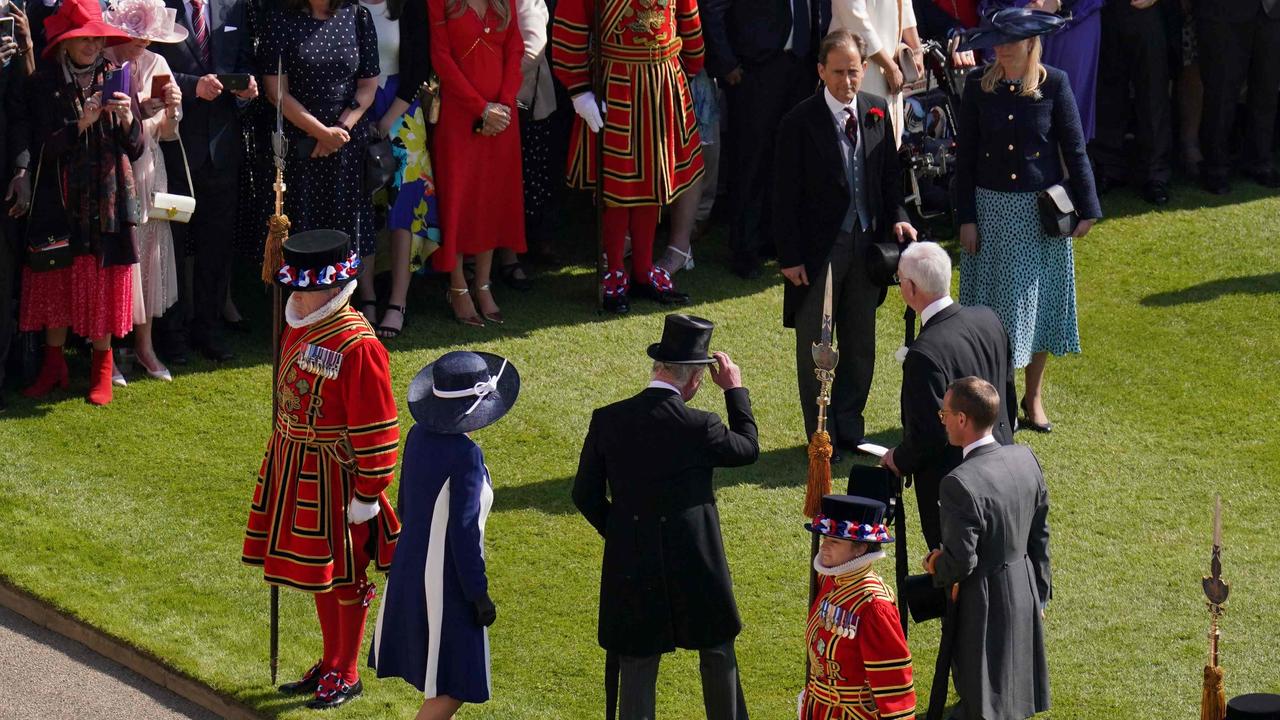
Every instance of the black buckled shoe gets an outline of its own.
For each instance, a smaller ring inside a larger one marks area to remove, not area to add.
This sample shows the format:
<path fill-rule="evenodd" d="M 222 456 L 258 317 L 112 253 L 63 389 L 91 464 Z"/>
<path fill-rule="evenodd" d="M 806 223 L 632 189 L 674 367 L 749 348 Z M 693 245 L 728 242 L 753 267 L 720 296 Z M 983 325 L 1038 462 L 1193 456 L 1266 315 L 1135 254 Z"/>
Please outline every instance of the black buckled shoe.
<path fill-rule="evenodd" d="M 614 295 L 606 295 L 603 299 L 603 308 L 605 312 L 616 314 L 627 314 L 630 309 L 629 302 L 626 294 L 618 294 Z"/>
<path fill-rule="evenodd" d="M 322 663 L 319 661 L 304 674 L 300 680 L 282 685 L 278 688 L 281 693 L 289 695 L 311 695 L 316 693 L 319 685 L 319 680 L 322 673 Z"/>
<path fill-rule="evenodd" d="M 689 295 L 676 290 L 669 274 L 665 269 L 654 265 L 645 281 L 632 283 L 631 294 L 652 300 L 664 305 L 681 305 L 688 304 L 690 300 Z"/>
<path fill-rule="evenodd" d="M 346 683 L 336 672 L 330 671 L 320 679 L 319 686 L 315 692 L 316 697 L 306 705 L 309 709 L 323 710 L 336 708 L 352 700 L 361 694 L 363 690 L 362 683 L 359 679 L 353 684 Z"/>

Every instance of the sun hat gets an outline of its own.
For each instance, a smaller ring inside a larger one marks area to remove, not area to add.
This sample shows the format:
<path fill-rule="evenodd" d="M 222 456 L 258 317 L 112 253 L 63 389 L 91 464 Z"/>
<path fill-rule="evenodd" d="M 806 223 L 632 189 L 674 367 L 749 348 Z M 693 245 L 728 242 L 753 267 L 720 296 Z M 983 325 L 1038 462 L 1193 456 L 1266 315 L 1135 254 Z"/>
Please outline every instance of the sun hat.
<path fill-rule="evenodd" d="M 113 0 L 104 14 L 104 22 L 124 32 L 133 38 L 159 43 L 177 43 L 187 40 L 188 34 L 187 29 L 177 23 L 177 9 L 166 7 L 164 0 Z"/>
<path fill-rule="evenodd" d="M 105 39 L 108 46 L 122 44 L 131 39 L 128 35 L 104 21 L 101 8 L 97 0 L 64 0 L 54 13 L 43 20 L 47 44 L 41 56 L 47 59 L 51 57 L 56 46 L 63 41 L 81 37 L 101 37 Z"/>
<path fill-rule="evenodd" d="M 509 411 L 516 401 L 520 388 L 520 378 L 515 366 L 503 357 L 486 352 L 452 351 L 423 367 L 410 383 L 407 401 L 411 416 L 423 429 L 442 434 L 459 434 L 477 430 L 495 422 Z"/>

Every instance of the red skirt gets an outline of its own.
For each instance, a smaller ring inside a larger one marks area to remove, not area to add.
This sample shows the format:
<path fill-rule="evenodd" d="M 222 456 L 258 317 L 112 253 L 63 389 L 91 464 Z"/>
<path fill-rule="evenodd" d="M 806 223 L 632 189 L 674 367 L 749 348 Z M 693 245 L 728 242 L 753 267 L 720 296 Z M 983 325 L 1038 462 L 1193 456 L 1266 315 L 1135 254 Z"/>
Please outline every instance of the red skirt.
<path fill-rule="evenodd" d="M 70 268 L 34 273 L 29 267 L 23 270 L 20 312 L 20 329 L 24 331 L 69 327 L 75 334 L 91 339 L 112 335 L 122 338 L 132 330 L 132 286 L 131 265 L 100 267 L 95 255 L 76 256 Z"/>

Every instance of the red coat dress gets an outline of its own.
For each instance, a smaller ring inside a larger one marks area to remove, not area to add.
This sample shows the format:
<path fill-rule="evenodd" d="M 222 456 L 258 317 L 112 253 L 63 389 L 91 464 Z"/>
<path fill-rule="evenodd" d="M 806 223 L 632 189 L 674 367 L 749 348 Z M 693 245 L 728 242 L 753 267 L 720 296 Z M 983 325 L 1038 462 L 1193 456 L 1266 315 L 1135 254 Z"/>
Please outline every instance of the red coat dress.
<path fill-rule="evenodd" d="M 483 19 L 469 7 L 459 15 L 448 17 L 445 0 L 428 0 L 432 67 L 441 79 L 441 112 L 433 137 L 433 157 L 443 246 L 433 256 L 436 270 L 451 271 L 459 254 L 474 254 L 502 247 L 524 252 L 525 242 L 520 133 L 515 99 L 521 83 L 521 63 L 525 49 L 513 8 L 505 29 L 497 13 L 490 6 Z M 499 103 L 511 109 L 511 124 L 502 132 L 489 138 L 474 131 L 487 103 Z"/>
<path fill-rule="evenodd" d="M 807 651 L 809 658 L 809 678 L 802 696 L 800 720 L 913 720 L 915 716 L 915 695 L 913 685 L 911 656 L 901 628 L 898 611 L 891 592 L 869 566 L 841 575 L 823 577 L 816 600 L 811 608 L 806 633 Z"/>
<path fill-rule="evenodd" d="M 393 481 L 397 459 L 399 435 L 397 409 L 391 386 L 387 352 L 360 313 L 348 305 L 334 315 L 302 328 L 287 327 L 283 335 L 277 390 L 278 409 L 275 424 L 253 496 L 241 559 L 248 564 L 261 565 L 267 582 L 319 593 L 361 580 L 365 569 L 356 565 L 346 513 L 351 498 L 378 503 L 382 510 L 369 522 L 376 546 L 370 555 L 379 571 L 387 572 L 401 526 L 384 492 Z M 318 357 L 330 360 L 328 367 L 337 364 L 336 373 L 324 373 L 311 359 Z M 342 359 L 332 363 L 333 353 Z"/>
<path fill-rule="evenodd" d="M 604 94 L 604 197 L 609 204 L 619 206 L 668 204 L 704 174 L 692 95 L 686 79 L 702 70 L 705 54 L 696 0 L 601 0 L 602 52 L 606 88 Z M 553 70 L 572 96 L 591 90 L 591 71 L 588 47 L 596 0 L 559 0 L 551 33 Z M 577 116 L 571 138 L 567 181 L 571 187 L 588 189 L 596 186 L 596 136 Z"/>

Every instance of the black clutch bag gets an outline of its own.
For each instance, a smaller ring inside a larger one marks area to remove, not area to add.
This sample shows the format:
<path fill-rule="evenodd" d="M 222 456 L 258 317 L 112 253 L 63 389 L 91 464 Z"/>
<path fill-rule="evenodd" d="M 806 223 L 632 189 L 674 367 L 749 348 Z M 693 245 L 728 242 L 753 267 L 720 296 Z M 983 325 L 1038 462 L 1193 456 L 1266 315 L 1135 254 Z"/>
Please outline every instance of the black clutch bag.
<path fill-rule="evenodd" d="M 1079 222 L 1079 218 L 1072 200 L 1065 187 L 1060 184 L 1056 184 L 1036 194 L 1038 212 L 1042 229 L 1047 236 L 1054 237 L 1064 237 L 1069 236 Z"/>
<path fill-rule="evenodd" d="M 43 146 L 38 161 L 35 180 L 32 191 L 32 203 L 28 216 L 26 240 L 27 248 L 27 265 L 34 272 L 43 272 L 66 268 L 72 265 L 74 258 L 70 241 L 71 227 L 61 196 L 61 191 L 56 182 L 54 190 L 58 195 L 60 205 L 53 210 L 42 204 L 38 213 L 34 197 L 40 193 L 40 178 L 43 161 Z"/>
<path fill-rule="evenodd" d="M 394 155 L 391 140 L 385 138 L 378 140 L 372 140 L 367 144 L 364 177 L 364 187 L 367 193 L 371 195 L 389 184 L 392 180 L 398 167 L 398 161 Z"/>

